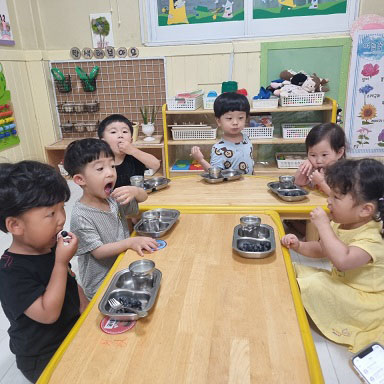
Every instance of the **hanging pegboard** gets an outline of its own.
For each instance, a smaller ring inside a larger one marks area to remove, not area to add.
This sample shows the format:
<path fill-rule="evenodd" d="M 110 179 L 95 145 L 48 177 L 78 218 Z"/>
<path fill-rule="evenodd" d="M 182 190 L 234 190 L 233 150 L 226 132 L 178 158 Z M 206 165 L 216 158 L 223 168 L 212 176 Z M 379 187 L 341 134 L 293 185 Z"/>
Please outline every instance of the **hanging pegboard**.
<path fill-rule="evenodd" d="M 56 108 L 59 121 L 62 138 L 74 138 L 97 137 L 96 124 L 109 115 L 115 113 L 122 114 L 132 121 L 142 122 L 140 107 L 146 105 L 157 105 L 159 109 L 155 123 L 155 135 L 163 134 L 161 108 L 166 100 L 165 58 L 146 58 L 144 59 L 131 59 L 93 60 L 50 61 L 50 69 L 57 68 L 68 79 L 70 75 L 70 85 L 65 87 L 66 83 L 60 82 L 51 77 L 53 82 Z M 88 75 L 94 67 L 98 65 L 99 69 L 95 84 L 95 90 L 91 92 L 85 92 L 82 82 L 76 72 L 77 65 Z M 97 103 L 97 108 L 92 108 Z"/>

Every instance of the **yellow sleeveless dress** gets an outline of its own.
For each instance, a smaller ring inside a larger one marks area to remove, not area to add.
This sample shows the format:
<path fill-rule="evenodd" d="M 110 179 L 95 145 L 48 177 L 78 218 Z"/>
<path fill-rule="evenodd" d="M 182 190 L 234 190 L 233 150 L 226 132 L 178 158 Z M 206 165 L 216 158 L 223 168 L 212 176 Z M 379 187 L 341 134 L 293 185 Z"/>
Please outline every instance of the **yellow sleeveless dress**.
<path fill-rule="evenodd" d="M 331 271 L 295 264 L 297 279 L 300 288 L 303 303 L 307 312 L 321 332 L 328 338 L 334 342 L 347 345 L 351 351 L 355 352 L 374 341 L 384 343 L 384 241 L 380 234 L 382 223 L 371 221 L 363 226 L 352 230 L 344 230 L 339 228 L 340 224 L 331 222 L 332 227 L 338 238 L 347 245 L 359 247 L 371 255 L 372 261 L 364 266 L 343 272 L 339 271 L 333 266 Z"/>

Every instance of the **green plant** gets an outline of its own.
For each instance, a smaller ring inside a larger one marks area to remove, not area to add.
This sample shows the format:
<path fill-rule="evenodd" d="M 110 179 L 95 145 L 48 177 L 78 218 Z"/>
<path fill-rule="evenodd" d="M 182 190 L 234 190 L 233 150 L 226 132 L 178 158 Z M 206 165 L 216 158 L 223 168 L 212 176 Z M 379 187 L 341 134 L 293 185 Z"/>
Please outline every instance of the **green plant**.
<path fill-rule="evenodd" d="M 158 106 L 142 106 L 144 107 L 140 107 L 140 111 L 143 121 L 144 124 L 153 123 L 154 123 L 158 112 L 159 108 Z"/>

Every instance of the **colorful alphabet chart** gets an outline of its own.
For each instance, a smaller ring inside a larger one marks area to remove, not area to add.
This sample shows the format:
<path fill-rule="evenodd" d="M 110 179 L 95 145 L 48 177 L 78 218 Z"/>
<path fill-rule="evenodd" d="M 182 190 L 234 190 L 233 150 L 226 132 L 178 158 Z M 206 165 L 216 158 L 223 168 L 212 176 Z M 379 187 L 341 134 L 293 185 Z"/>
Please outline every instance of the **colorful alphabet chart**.
<path fill-rule="evenodd" d="M 384 30 L 363 30 L 355 33 L 349 78 L 348 97 L 345 124 L 345 129 L 349 148 L 347 152 L 349 156 L 360 157 L 374 156 L 372 157 L 384 156 Z"/>

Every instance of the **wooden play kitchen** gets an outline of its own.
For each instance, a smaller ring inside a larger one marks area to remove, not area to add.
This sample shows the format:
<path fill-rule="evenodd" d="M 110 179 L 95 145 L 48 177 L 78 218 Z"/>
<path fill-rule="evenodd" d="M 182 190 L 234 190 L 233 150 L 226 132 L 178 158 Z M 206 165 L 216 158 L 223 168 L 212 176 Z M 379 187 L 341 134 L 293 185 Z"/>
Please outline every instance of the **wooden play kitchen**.
<path fill-rule="evenodd" d="M 299 220 L 309 220 L 309 214 L 315 207 L 320 206 L 326 209 L 327 204 L 325 195 L 316 190 L 311 190 L 302 201 L 285 201 L 280 198 L 268 188 L 268 183 L 279 181 L 278 177 L 257 176 L 243 175 L 240 179 L 232 181 L 225 181 L 213 184 L 206 183 L 200 175 L 193 176 L 173 177 L 169 187 L 160 192 L 149 195 L 147 200 L 139 206 L 144 211 L 158 207 L 182 209 L 183 211 L 194 212 L 199 211 L 208 212 L 213 210 L 227 212 L 245 213 L 258 208 L 268 209 L 278 212 L 282 220 L 288 219 Z M 318 238 L 317 231 L 311 223 L 307 221 L 306 240 Z"/>
<path fill-rule="evenodd" d="M 63 343 L 41 376 L 39 383 L 129 383 L 183 383 L 187 382 L 204 383 L 322 383 L 323 379 L 293 271 L 288 251 L 279 244 L 283 229 L 278 216 L 275 212 L 254 210 L 247 213 L 258 215 L 262 223 L 273 228 L 275 239 L 275 251 L 265 258 L 251 259 L 242 257 L 232 250 L 233 231 L 243 215 L 236 213 L 181 213 L 178 221 L 163 238 L 167 244 L 165 248 L 144 257 L 154 261 L 162 276 L 160 287 L 156 301 L 148 315 L 138 320 L 131 329 L 124 333 L 112 335 L 103 332 L 99 326 L 104 317 L 97 307 L 111 279 L 118 271 L 126 269 L 133 262 L 141 259 L 132 249 L 120 256 L 96 295 L 78 322 Z"/>

